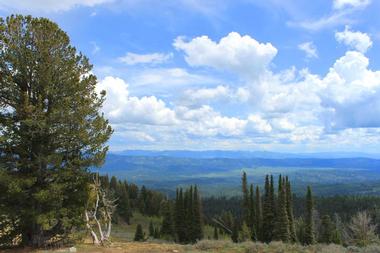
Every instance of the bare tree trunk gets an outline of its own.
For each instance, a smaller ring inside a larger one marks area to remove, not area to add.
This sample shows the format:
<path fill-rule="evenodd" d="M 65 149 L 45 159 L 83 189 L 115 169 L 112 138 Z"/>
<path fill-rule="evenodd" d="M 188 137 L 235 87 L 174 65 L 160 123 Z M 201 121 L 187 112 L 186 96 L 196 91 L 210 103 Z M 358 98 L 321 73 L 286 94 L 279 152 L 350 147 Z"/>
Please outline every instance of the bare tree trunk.
<path fill-rule="evenodd" d="M 93 244 L 98 245 L 100 244 L 100 242 L 97 236 L 97 235 L 92 228 L 89 222 L 90 222 L 89 216 L 87 210 L 85 212 L 86 222 L 86 226 L 87 228 L 90 232 L 91 236 L 93 240 Z"/>
<path fill-rule="evenodd" d="M 96 196 L 96 199 L 92 205 L 91 211 L 89 211 L 88 206 L 85 212 L 86 224 L 87 227 L 90 232 L 94 244 L 100 245 L 99 244 L 103 245 L 108 242 L 111 234 L 112 224 L 112 215 L 116 207 L 115 202 L 117 200 L 110 200 L 107 195 L 107 193 L 101 187 L 100 181 L 97 175 L 94 179 L 93 190 Z M 96 228 L 95 230 L 94 225 Z"/>

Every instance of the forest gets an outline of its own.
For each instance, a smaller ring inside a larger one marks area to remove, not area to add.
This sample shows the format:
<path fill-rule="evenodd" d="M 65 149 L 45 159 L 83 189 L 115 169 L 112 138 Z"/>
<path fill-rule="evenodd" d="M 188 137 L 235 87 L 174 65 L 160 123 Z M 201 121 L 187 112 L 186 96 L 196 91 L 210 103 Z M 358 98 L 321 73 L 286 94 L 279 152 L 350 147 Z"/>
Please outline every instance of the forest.
<path fill-rule="evenodd" d="M 202 191 L 197 184 L 178 185 L 171 190 L 176 194 L 169 195 L 165 192 L 138 183 L 127 177 L 108 176 L 99 169 L 104 162 L 108 149 L 107 142 L 114 131 L 101 109 L 106 97 L 106 92 L 96 90 L 97 79 L 93 72 L 89 59 L 72 46 L 68 35 L 55 23 L 45 18 L 35 18 L 31 16 L 11 15 L 4 20 L 0 19 L 0 231 L 0 248 L 9 250 L 23 248 L 28 250 L 53 249 L 68 247 L 92 247 L 96 249 L 111 248 L 122 243 L 126 247 L 133 241 L 138 246 L 148 242 L 175 247 L 180 251 L 235 252 L 274 252 L 273 247 L 283 247 L 284 252 L 380 252 L 380 197 L 375 195 L 349 195 L 315 196 L 310 185 L 294 193 L 292 178 L 285 173 L 276 176 L 269 174 L 262 178 L 254 178 L 262 184 L 250 183 L 246 172 L 242 172 L 240 185 L 235 185 L 241 190 L 234 196 L 202 196 Z M 376 164 L 371 162 L 368 166 L 372 169 Z"/>

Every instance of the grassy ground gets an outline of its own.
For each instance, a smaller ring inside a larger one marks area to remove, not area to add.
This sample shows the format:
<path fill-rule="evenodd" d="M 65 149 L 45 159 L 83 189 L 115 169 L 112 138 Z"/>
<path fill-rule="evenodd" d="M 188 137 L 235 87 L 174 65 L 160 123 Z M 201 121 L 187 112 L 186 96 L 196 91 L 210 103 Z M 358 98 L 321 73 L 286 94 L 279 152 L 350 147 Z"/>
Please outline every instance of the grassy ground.
<path fill-rule="evenodd" d="M 192 245 L 181 245 L 165 241 L 148 238 L 146 242 L 133 242 L 134 233 L 136 229 L 137 224 L 141 224 L 146 235 L 148 234 L 150 220 L 157 226 L 161 223 L 160 218 L 155 217 L 147 218 L 136 212 L 131 221 L 132 225 L 122 224 L 114 225 L 112 233 L 112 239 L 113 243 L 108 247 L 97 247 L 91 244 L 89 239 L 76 245 L 70 250 L 70 248 L 38 250 L 22 249 L 0 251 L 6 253 L 67 253 L 71 252 L 90 253 L 178 253 L 268 253 L 345 253 L 380 253 L 380 245 L 372 245 L 365 248 L 361 248 L 351 247 L 347 248 L 337 245 L 319 245 L 307 246 L 287 244 L 279 242 L 273 242 L 269 244 L 247 242 L 236 244 L 232 243 L 228 236 L 224 235 L 219 235 L 220 240 L 204 240 Z M 204 230 L 205 238 L 213 238 L 213 228 L 206 226 Z"/>
<path fill-rule="evenodd" d="M 158 227 L 162 224 L 161 218 L 157 217 L 151 217 L 147 218 L 146 216 L 142 216 L 140 213 L 136 212 L 131 219 L 131 225 L 120 222 L 120 224 L 113 225 L 112 232 L 112 237 L 114 241 L 123 242 L 129 242 L 133 241 L 134 235 L 136 230 L 137 224 L 142 224 L 143 231 L 148 237 L 149 231 L 149 224 L 152 220 L 153 225 Z M 213 238 L 213 234 L 214 232 L 213 227 L 209 226 L 204 226 L 204 238 L 209 239 Z M 221 239 L 229 239 L 229 235 L 219 235 Z"/>
<path fill-rule="evenodd" d="M 80 244 L 75 247 L 76 252 L 85 253 L 236 253 L 317 253 L 380 253 L 380 245 L 374 245 L 363 248 L 349 247 L 348 249 L 338 245 L 320 245 L 306 246 L 286 244 L 279 242 L 274 242 L 267 244 L 248 242 L 236 244 L 225 240 L 214 241 L 212 240 L 203 240 L 194 245 L 181 245 L 168 243 L 152 242 L 118 242 L 114 243 L 109 247 L 98 247 L 88 244 Z M 63 253 L 74 252 L 67 248 L 65 249 L 28 251 L 27 249 L 15 251 L 5 251 L 5 253 L 24 253 L 28 252 L 39 253 Z"/>

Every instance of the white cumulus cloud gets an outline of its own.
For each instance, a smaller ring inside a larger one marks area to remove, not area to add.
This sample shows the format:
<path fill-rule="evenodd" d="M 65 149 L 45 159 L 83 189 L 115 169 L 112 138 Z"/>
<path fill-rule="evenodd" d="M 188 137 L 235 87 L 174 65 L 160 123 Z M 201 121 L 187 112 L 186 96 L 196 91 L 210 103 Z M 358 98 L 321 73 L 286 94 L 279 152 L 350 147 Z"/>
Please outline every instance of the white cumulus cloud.
<path fill-rule="evenodd" d="M 348 26 L 346 26 L 344 31 L 340 32 L 336 32 L 335 35 L 336 40 L 340 43 L 343 43 L 348 46 L 360 52 L 365 53 L 372 45 L 372 41 L 368 34 L 360 32 L 355 32 L 350 30 Z"/>
<path fill-rule="evenodd" d="M 125 122 L 149 124 L 162 125 L 172 125 L 176 123 L 176 119 L 175 112 L 166 106 L 165 102 L 153 96 L 145 96 L 140 98 L 138 97 L 130 96 L 128 89 L 128 84 L 124 82 L 124 80 L 110 76 L 108 76 L 99 82 L 97 87 L 98 91 L 105 90 L 106 92 L 106 101 L 104 104 L 103 109 L 112 123 L 120 123 Z"/>
<path fill-rule="evenodd" d="M 261 133 L 268 133 L 272 131 L 272 127 L 267 120 L 263 119 L 260 115 L 249 115 L 248 120 L 250 130 L 253 130 L 254 132 Z"/>
<path fill-rule="evenodd" d="M 380 115 L 380 71 L 373 71 L 368 68 L 369 62 L 368 58 L 359 52 L 353 51 L 348 51 L 345 55 L 338 59 L 322 81 L 326 88 L 321 90 L 320 95 L 322 99 L 322 104 L 325 108 L 329 109 L 326 117 L 330 127 L 341 129 L 347 128 L 374 127 L 380 127 L 380 118 L 376 115 Z"/>
<path fill-rule="evenodd" d="M 208 36 L 203 36 L 197 37 L 189 41 L 185 41 L 183 37 L 176 38 L 173 45 L 178 50 L 184 51 L 186 62 L 191 66 L 206 66 L 221 70 L 225 70 L 242 75 L 250 77 L 259 77 L 265 70 L 277 53 L 277 49 L 270 43 L 261 43 L 248 35 L 242 36 L 238 33 L 232 32 L 225 37 L 221 38 L 219 42 L 212 41 Z"/>

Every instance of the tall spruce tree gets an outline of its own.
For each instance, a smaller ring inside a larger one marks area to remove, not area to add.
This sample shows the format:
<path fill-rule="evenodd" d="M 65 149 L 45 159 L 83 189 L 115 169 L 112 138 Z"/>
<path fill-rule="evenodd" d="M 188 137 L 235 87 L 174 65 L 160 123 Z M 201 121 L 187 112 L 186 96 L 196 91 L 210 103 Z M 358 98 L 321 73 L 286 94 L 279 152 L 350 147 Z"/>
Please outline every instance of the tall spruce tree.
<path fill-rule="evenodd" d="M 132 216 L 132 209 L 130 204 L 129 195 L 127 191 L 126 185 L 124 183 L 120 183 L 119 185 L 118 183 L 118 195 L 117 214 L 128 224 L 130 224 L 130 219 Z"/>
<path fill-rule="evenodd" d="M 9 179 L 10 184 L 4 185 L 5 191 L 1 193 L 0 201 L 3 207 L 0 215 L 5 215 L 8 219 L 17 221 L 11 228 L 23 245 L 38 246 L 54 242 L 54 238 L 66 238 L 73 227 L 84 223 L 82 217 L 88 195 L 89 174 L 87 168 L 102 165 L 107 149 L 105 145 L 113 130 L 99 111 L 105 98 L 105 91 L 98 95 L 95 91 L 97 80 L 91 71 L 92 67 L 88 59 L 73 47 L 67 34 L 56 24 L 45 18 L 34 18 L 30 16 L 13 15 L 4 20 L 0 18 L 0 129 L 1 133 L 0 144 L 0 162 L 5 165 L 1 170 L 2 177 Z"/>
<path fill-rule="evenodd" d="M 253 184 L 250 184 L 249 197 L 249 214 L 250 216 L 249 221 L 250 223 L 248 225 L 251 231 L 251 239 L 253 240 L 257 240 L 257 229 L 255 225 L 256 223 L 256 214 L 255 197 L 254 188 Z"/>
<path fill-rule="evenodd" d="M 149 224 L 149 235 L 150 237 L 154 237 L 154 235 L 155 229 L 152 221 L 150 221 Z"/>
<path fill-rule="evenodd" d="M 305 244 L 314 244 L 315 242 L 315 234 L 313 220 L 313 214 L 314 206 L 311 188 L 310 186 L 307 187 L 306 202 L 306 208 L 305 227 L 305 231 L 304 240 Z"/>
<path fill-rule="evenodd" d="M 280 240 L 284 242 L 288 242 L 289 240 L 289 222 L 287 213 L 286 196 L 286 190 L 284 186 L 283 188 L 282 179 L 280 175 L 279 184 L 278 202 L 277 211 L 277 219 L 275 230 L 275 239 Z"/>
<path fill-rule="evenodd" d="M 272 174 L 270 177 L 270 204 L 273 210 L 273 215 L 275 218 L 276 214 L 276 210 L 277 212 L 276 207 L 277 207 L 276 204 L 276 197 L 274 189 L 274 179 Z"/>
<path fill-rule="evenodd" d="M 274 193 L 273 186 L 273 176 L 271 181 L 269 180 L 269 176 L 267 175 L 265 179 L 265 191 L 263 207 L 263 217 L 262 234 L 263 240 L 264 242 L 268 242 L 272 241 L 273 237 L 274 223 L 275 214 L 274 216 L 274 198 L 272 194 Z"/>
<path fill-rule="evenodd" d="M 246 223 L 248 224 L 252 223 L 250 221 L 250 210 L 249 195 L 248 184 L 247 180 L 247 176 L 246 172 L 243 172 L 242 179 L 242 188 L 243 200 L 242 204 L 243 218 Z"/>
<path fill-rule="evenodd" d="M 201 200 L 197 186 L 195 184 L 194 188 L 193 199 L 193 234 L 193 241 L 200 240 L 204 237 L 203 230 L 202 209 Z"/>
<path fill-rule="evenodd" d="M 219 240 L 219 236 L 217 227 L 215 225 L 214 229 L 213 238 L 215 240 Z"/>
<path fill-rule="evenodd" d="M 238 221 L 235 219 L 233 223 L 232 231 L 231 235 L 231 239 L 234 243 L 238 243 L 239 241 L 239 229 L 240 229 Z"/>
<path fill-rule="evenodd" d="M 144 241 L 145 239 L 145 237 L 141 224 L 138 224 L 136 228 L 134 239 L 134 241 Z"/>
<path fill-rule="evenodd" d="M 140 188 L 138 199 L 138 204 L 139 210 L 144 216 L 149 210 L 149 209 L 147 205 L 148 201 L 148 191 L 144 185 Z M 111 189 L 112 187 L 112 178 L 111 180 Z"/>
<path fill-rule="evenodd" d="M 286 177 L 285 183 L 286 189 L 286 199 L 287 213 L 289 221 L 289 225 L 290 241 L 294 243 L 295 242 L 297 242 L 297 238 L 295 226 L 293 210 L 293 199 L 291 187 L 291 184 L 287 176 Z"/>
<path fill-rule="evenodd" d="M 162 219 L 161 234 L 164 235 L 169 236 L 174 238 L 175 236 L 174 226 L 173 217 L 172 204 L 167 200 L 161 204 L 161 216 L 164 218 Z"/>
<path fill-rule="evenodd" d="M 176 238 L 178 242 L 185 242 L 186 240 L 186 232 L 185 213 L 185 208 L 184 203 L 183 192 L 182 188 L 178 189 L 177 190 L 177 194 L 175 204 L 175 226 Z"/>
<path fill-rule="evenodd" d="M 332 243 L 334 228 L 333 224 L 329 215 L 324 215 L 322 218 L 320 235 L 318 242 L 328 244 Z"/>
<path fill-rule="evenodd" d="M 258 240 L 262 241 L 262 227 L 263 221 L 262 208 L 260 191 L 258 186 L 256 186 L 256 194 L 255 209 L 256 213 L 255 217 L 256 217 L 255 223 L 255 227 L 256 231 L 257 239 Z"/>
<path fill-rule="evenodd" d="M 118 182 L 116 177 L 114 176 L 112 176 L 110 182 L 110 189 L 115 193 L 116 193 L 118 189 L 117 190 L 118 186 Z"/>
<path fill-rule="evenodd" d="M 193 186 L 189 187 L 191 188 L 185 191 L 184 198 L 184 203 L 185 209 L 184 207 L 185 219 L 184 223 L 185 225 L 185 241 L 183 242 L 194 242 L 195 232 L 194 216 L 193 201 Z"/>
<path fill-rule="evenodd" d="M 175 228 L 176 238 L 178 242 L 183 243 L 192 243 L 203 238 L 203 226 L 201 206 L 201 201 L 198 190 L 197 186 L 192 186 L 183 193 L 182 187 L 177 191 L 175 205 Z"/>

